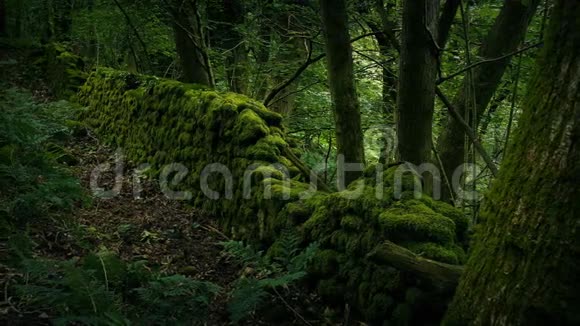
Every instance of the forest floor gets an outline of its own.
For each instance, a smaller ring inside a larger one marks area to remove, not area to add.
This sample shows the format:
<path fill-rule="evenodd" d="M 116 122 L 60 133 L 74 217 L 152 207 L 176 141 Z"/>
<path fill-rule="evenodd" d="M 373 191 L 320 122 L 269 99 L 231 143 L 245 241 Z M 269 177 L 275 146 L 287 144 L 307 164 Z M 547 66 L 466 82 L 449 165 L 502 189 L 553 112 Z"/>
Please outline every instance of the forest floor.
<path fill-rule="evenodd" d="M 122 191 L 113 198 L 103 199 L 90 196 L 91 172 L 104 162 L 115 168 L 115 150 L 100 143 L 88 130 L 84 135 L 71 139 L 63 149 L 72 157 L 71 171 L 79 180 L 90 198 L 89 203 L 79 204 L 72 212 L 62 213 L 40 224 L 30 225 L 28 232 L 35 245 L 33 252 L 35 257 L 62 260 L 76 259 L 99 250 L 111 251 L 127 262 L 143 260 L 164 274 L 182 274 L 197 280 L 209 281 L 219 285 L 222 289 L 212 303 L 206 325 L 230 325 L 227 308 L 228 294 L 233 284 L 243 271 L 241 266 L 223 251 L 221 242 L 229 240 L 218 228 L 211 216 L 180 201 L 166 199 L 155 180 L 142 179 L 142 194 L 136 199 L 133 193 L 133 168 L 130 161 L 125 164 Z M 318 325 L 326 323 L 319 320 L 303 320 L 300 311 L 308 311 L 307 316 L 321 316 L 324 307 L 316 296 L 300 289 L 285 291 L 282 296 L 272 296 L 274 301 L 267 304 L 269 312 L 259 311 L 243 323 L 254 325 Z M 26 61 L 27 51 L 0 51 L 1 80 L 12 86 L 29 89 L 38 101 L 54 101 L 40 73 Z M 7 288 L 20 275 L 0 262 L 0 286 L 4 290 L 0 299 L 0 324 L 15 325 L 49 325 L 50 311 L 28 311 L 16 302 L 12 302 Z M 115 178 L 113 171 L 103 173 L 99 181 L 99 187 L 111 189 Z M 0 254 L 8 249 L 0 244 Z"/>

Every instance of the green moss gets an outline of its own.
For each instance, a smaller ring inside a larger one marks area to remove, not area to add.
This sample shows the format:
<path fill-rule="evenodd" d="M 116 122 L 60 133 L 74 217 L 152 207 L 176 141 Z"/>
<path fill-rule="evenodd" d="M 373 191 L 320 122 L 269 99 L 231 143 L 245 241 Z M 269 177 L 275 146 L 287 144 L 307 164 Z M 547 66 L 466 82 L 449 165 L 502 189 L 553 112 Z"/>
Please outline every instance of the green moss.
<path fill-rule="evenodd" d="M 276 147 L 266 141 L 264 138 L 258 140 L 258 142 L 254 145 L 247 147 L 245 153 L 245 157 L 251 160 L 262 161 L 270 163 L 276 163 L 278 158 L 280 154 L 280 150 Z"/>
<path fill-rule="evenodd" d="M 394 239 L 401 240 L 414 240 L 431 241 L 436 243 L 445 244 L 452 243 L 455 236 L 455 223 L 449 218 L 436 213 L 425 205 L 413 200 L 410 200 L 404 203 L 400 202 L 394 205 L 394 207 L 386 210 L 379 216 L 379 226 Z"/>
<path fill-rule="evenodd" d="M 364 222 L 360 217 L 353 215 L 347 215 L 341 218 L 341 227 L 347 230 L 356 231 L 361 231 L 364 226 Z"/>
<path fill-rule="evenodd" d="M 302 223 L 308 219 L 311 215 L 313 211 L 303 202 L 299 201 L 300 202 L 291 202 L 286 205 L 287 214 L 289 218 L 296 222 Z"/>
<path fill-rule="evenodd" d="M 426 205 L 432 209 L 436 212 L 442 215 L 451 219 L 455 223 L 456 229 L 456 234 L 460 242 L 467 242 L 467 232 L 469 225 L 469 220 L 461 210 L 450 205 L 444 202 L 434 200 L 431 198 L 426 196 L 422 196 L 421 201 Z"/>
<path fill-rule="evenodd" d="M 238 143 L 243 144 L 248 144 L 255 143 L 259 139 L 267 135 L 268 133 L 268 128 L 264 120 L 259 117 L 254 111 L 247 109 L 239 114 L 235 129 L 234 131 L 237 135 L 237 139 Z"/>
<path fill-rule="evenodd" d="M 464 255 L 458 256 L 459 252 L 457 251 L 457 247 L 453 247 L 449 248 L 435 243 L 425 242 L 421 242 L 419 243 L 409 243 L 403 244 L 404 246 L 413 252 L 423 257 L 434 260 L 450 264 L 458 264 L 461 262 Z"/>
<path fill-rule="evenodd" d="M 338 262 L 339 253 L 336 251 L 327 249 L 318 251 L 308 267 L 308 271 L 313 275 L 315 275 L 319 277 L 330 276 L 334 274 L 338 268 L 339 260 Z"/>

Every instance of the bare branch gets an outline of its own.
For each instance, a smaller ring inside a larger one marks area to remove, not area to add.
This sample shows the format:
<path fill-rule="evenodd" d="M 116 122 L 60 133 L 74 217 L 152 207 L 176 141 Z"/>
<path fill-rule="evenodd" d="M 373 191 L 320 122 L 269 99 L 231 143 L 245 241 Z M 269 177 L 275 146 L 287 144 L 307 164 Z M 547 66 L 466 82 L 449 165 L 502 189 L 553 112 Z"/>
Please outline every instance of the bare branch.
<path fill-rule="evenodd" d="M 289 79 L 283 82 L 270 91 L 263 101 L 264 106 L 268 107 L 271 103 L 274 98 L 284 89 L 300 77 L 303 72 L 311 65 L 319 61 L 325 57 L 326 53 L 320 54 L 312 59 L 312 50 L 313 52 L 312 45 L 309 50 L 309 54 L 307 59 L 297 70 Z M 353 43 L 357 41 L 366 37 L 375 35 L 377 33 L 366 33 L 352 39 L 350 42 Z"/>
<path fill-rule="evenodd" d="M 487 59 L 471 64 L 464 68 L 448 76 L 440 78 L 437 82 L 437 86 L 438 85 L 463 73 L 476 67 L 481 65 L 498 61 L 502 60 L 521 53 L 534 48 L 541 46 L 544 42 L 540 42 L 522 48 L 518 50 L 496 58 Z"/>
<path fill-rule="evenodd" d="M 463 128 L 465 132 L 468 136 L 472 142 L 476 150 L 477 150 L 492 173 L 495 178 L 498 174 L 498 170 L 496 166 L 489 155 L 485 150 L 479 141 L 474 131 L 463 119 L 457 112 L 451 103 L 447 98 L 442 92 L 439 87 L 436 87 L 436 94 L 447 108 L 450 114 Z"/>

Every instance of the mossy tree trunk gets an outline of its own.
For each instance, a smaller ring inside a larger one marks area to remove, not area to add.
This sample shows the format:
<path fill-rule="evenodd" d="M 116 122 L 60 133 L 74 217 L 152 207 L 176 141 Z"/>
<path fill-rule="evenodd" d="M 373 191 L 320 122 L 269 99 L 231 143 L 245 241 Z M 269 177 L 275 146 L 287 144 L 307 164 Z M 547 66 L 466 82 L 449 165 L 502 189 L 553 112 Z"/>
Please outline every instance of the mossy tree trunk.
<path fill-rule="evenodd" d="M 419 164 L 430 162 L 432 146 L 432 127 L 435 93 L 435 83 L 437 75 L 437 63 L 438 49 L 436 44 L 437 30 L 437 16 L 439 4 L 438 0 L 403 1 L 403 16 L 402 35 L 399 72 L 397 127 L 399 160 Z"/>
<path fill-rule="evenodd" d="M 354 81 L 352 51 L 348 26 L 348 18 L 345 0 L 320 0 L 321 14 L 324 30 L 327 58 L 328 74 L 334 114 L 338 155 L 343 154 L 345 163 L 364 163 L 364 150 L 359 105 Z M 361 175 L 363 171 L 344 173 L 344 185 L 347 185 Z"/>
<path fill-rule="evenodd" d="M 500 57 L 516 50 L 523 40 L 529 24 L 541 0 L 513 0 L 505 2 L 500 12 L 479 51 L 478 57 L 485 59 L 491 59 Z M 479 66 L 473 70 L 473 82 L 477 116 L 475 123 L 477 125 L 485 113 L 486 109 L 498 86 L 510 61 L 510 57 Z M 465 143 L 465 130 L 457 120 L 449 116 L 442 128 L 437 143 L 437 148 L 446 174 L 450 179 L 455 170 L 464 163 Z M 470 78 L 465 78 L 463 83 L 453 101 L 453 106 L 463 118 L 467 112 L 473 112 L 473 108 L 465 104 L 474 102 L 466 97 L 466 92 L 469 88 Z M 444 200 L 449 200 L 451 196 L 447 187 L 443 187 L 442 196 Z M 468 124 L 473 125 L 473 114 L 469 115 Z"/>
<path fill-rule="evenodd" d="M 496 181 L 482 209 L 483 224 L 478 232 L 472 252 L 454 299 L 446 316 L 446 325 L 580 325 L 580 214 L 580 121 L 580 1 L 558 0 L 552 14 L 552 20 L 537 71 L 529 88 L 519 126 Z"/>
<path fill-rule="evenodd" d="M 196 2 L 184 1 L 174 1 L 170 9 L 174 20 L 173 27 L 178 60 L 182 69 L 182 81 L 188 83 L 195 83 L 208 86 L 213 87 L 213 81 L 211 75 L 211 67 L 209 66 L 208 53 L 207 55 L 200 19 L 199 6 Z"/>

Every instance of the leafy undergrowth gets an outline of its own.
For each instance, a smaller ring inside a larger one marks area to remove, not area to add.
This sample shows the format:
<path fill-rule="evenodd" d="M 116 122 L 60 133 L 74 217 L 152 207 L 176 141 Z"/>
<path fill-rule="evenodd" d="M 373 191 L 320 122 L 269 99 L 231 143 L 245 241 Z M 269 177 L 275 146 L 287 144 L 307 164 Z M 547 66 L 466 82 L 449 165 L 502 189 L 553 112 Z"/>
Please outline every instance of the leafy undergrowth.
<path fill-rule="evenodd" d="M 98 198 L 91 195 L 91 175 L 96 167 L 106 163 L 115 168 L 115 154 L 113 150 L 100 145 L 97 139 L 71 118 L 70 113 L 80 109 L 66 102 L 39 102 L 29 93 L 16 89 L 1 92 L 2 115 L 0 119 L 0 182 L 3 186 L 0 196 L 2 218 L 0 281 L 4 293 L 0 309 L 0 323 L 15 325 L 46 324 L 126 325 L 135 324 L 196 324 L 225 325 L 233 323 L 268 324 L 320 324 L 322 306 L 316 297 L 304 291 L 297 283 L 305 276 L 305 267 L 316 251 L 315 245 L 299 251 L 299 237 L 289 231 L 285 238 L 281 257 L 268 257 L 246 245 L 230 240 L 216 228 L 211 217 L 178 201 L 166 199 L 155 181 L 143 179 L 139 196 L 135 196 L 131 162 L 125 163 L 123 183 L 118 195 L 108 198 Z M 103 172 L 95 186 L 110 189 L 114 187 L 115 175 L 111 169 Z"/>

